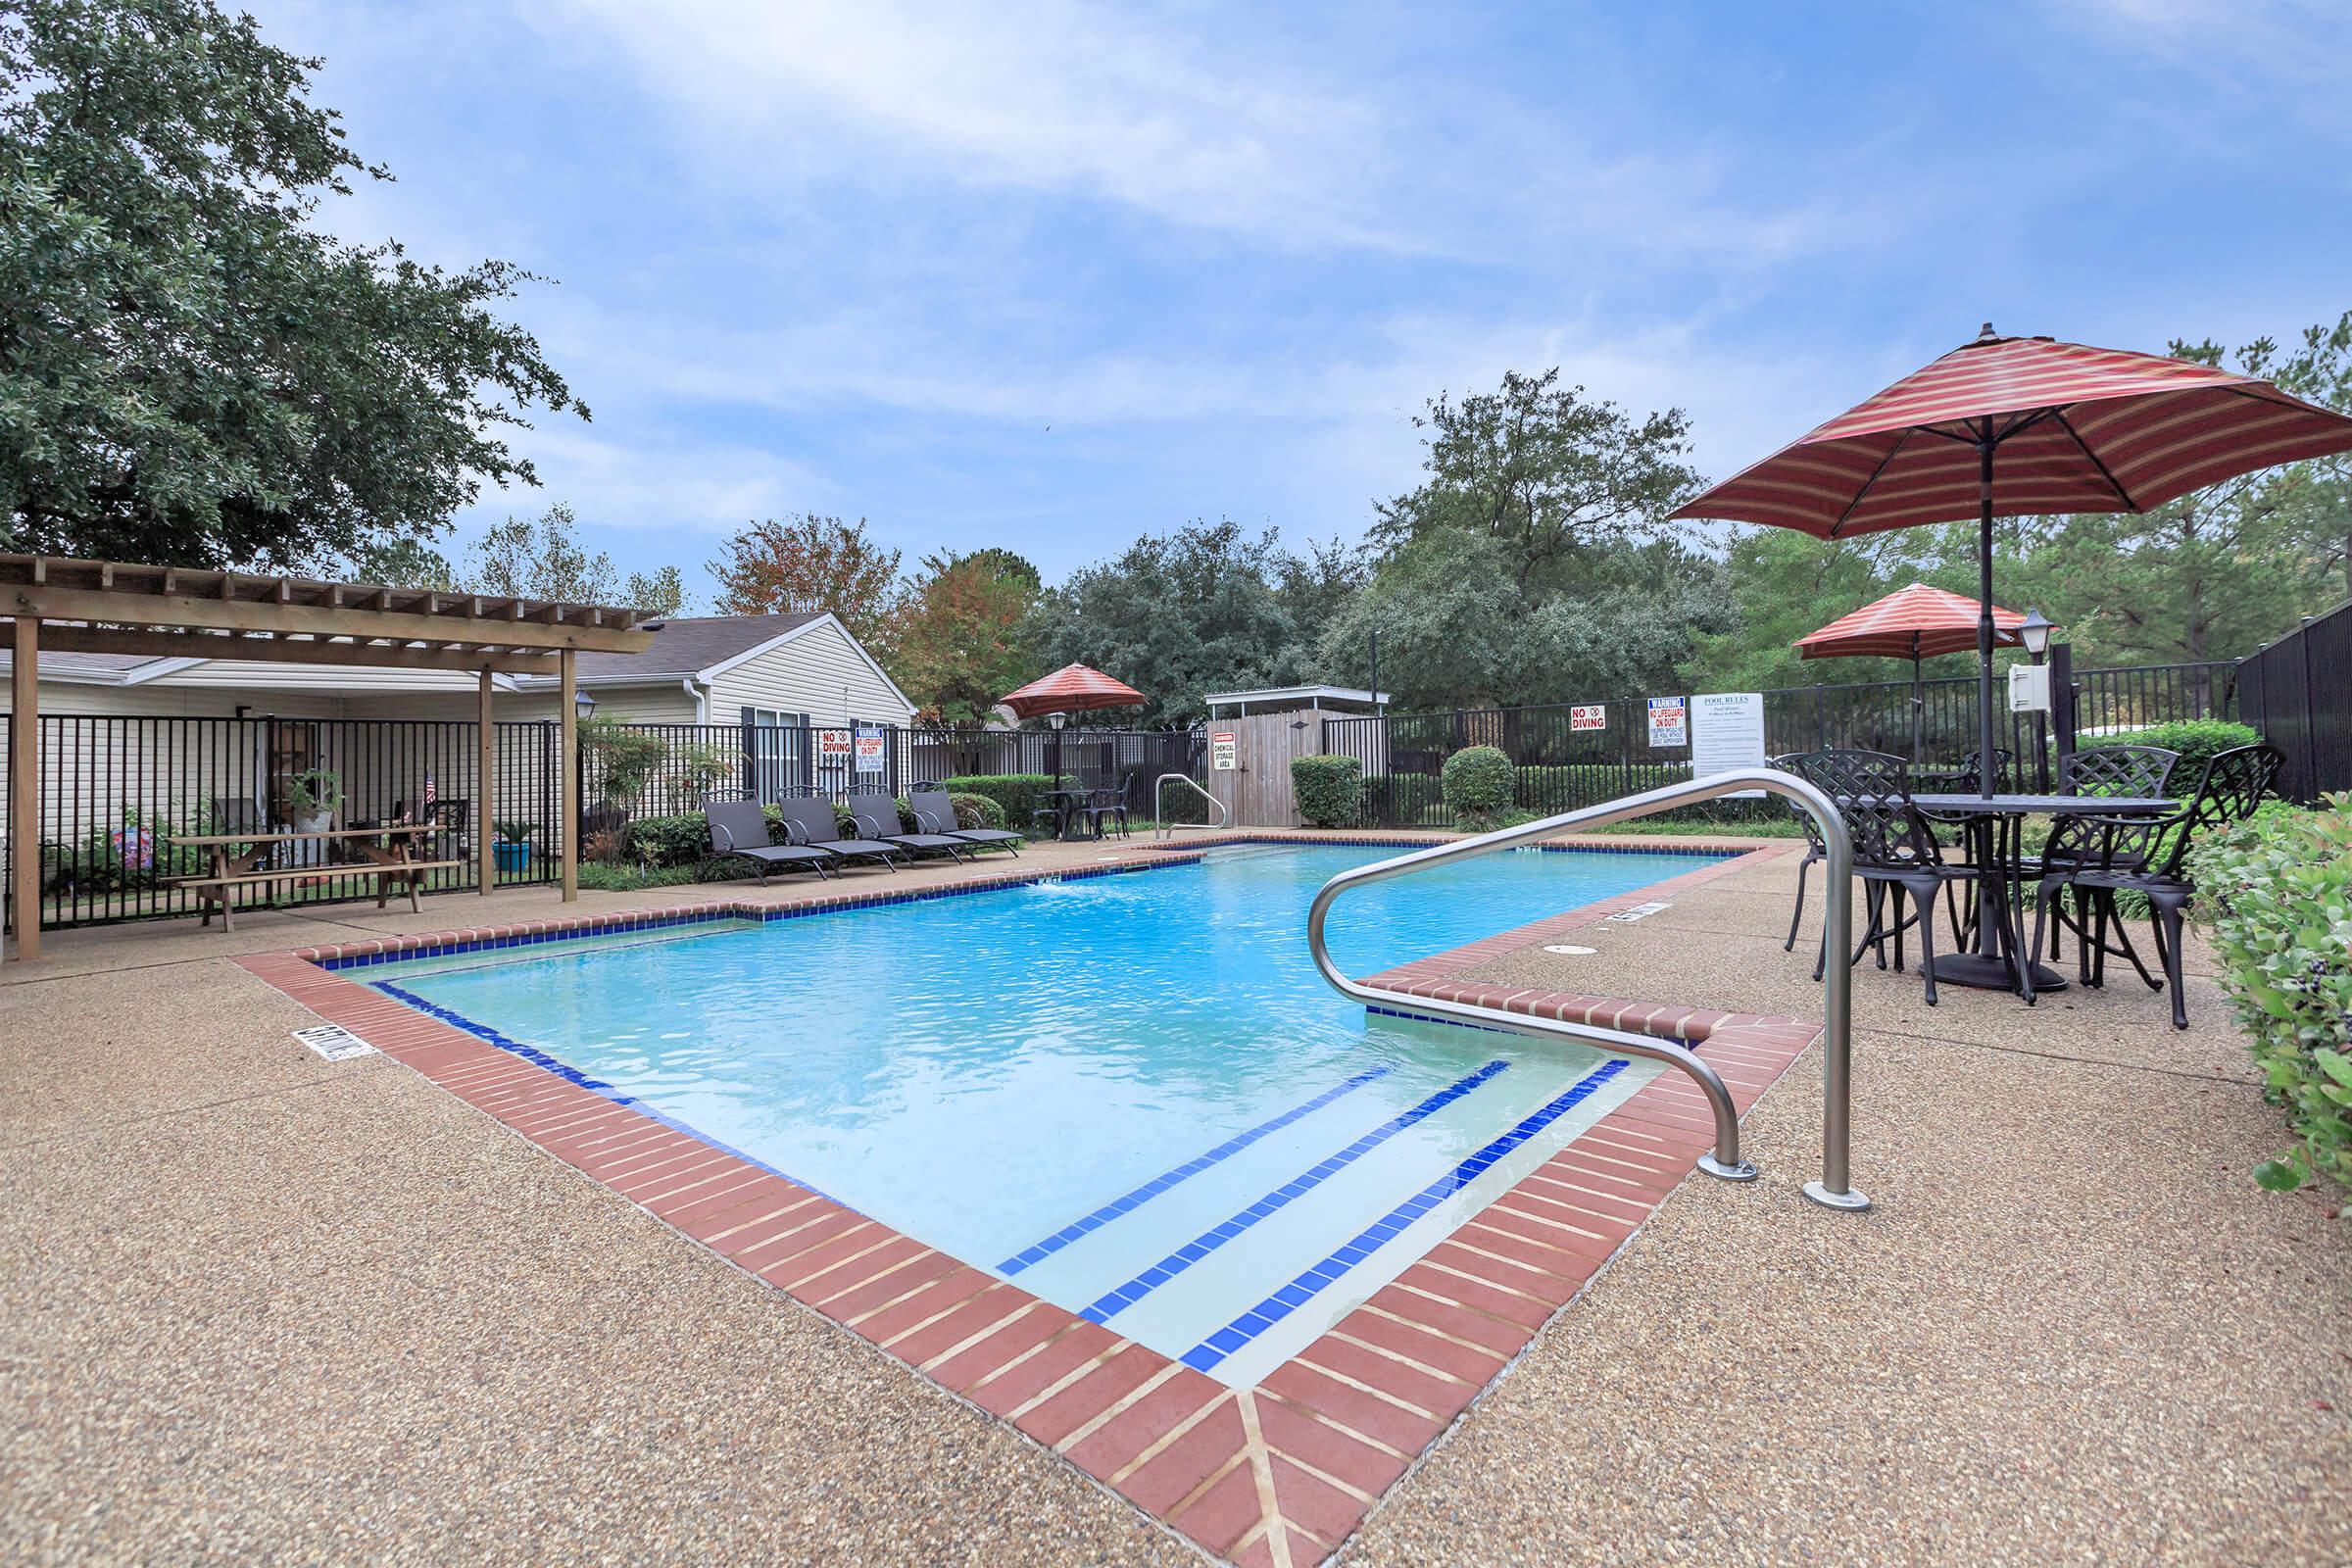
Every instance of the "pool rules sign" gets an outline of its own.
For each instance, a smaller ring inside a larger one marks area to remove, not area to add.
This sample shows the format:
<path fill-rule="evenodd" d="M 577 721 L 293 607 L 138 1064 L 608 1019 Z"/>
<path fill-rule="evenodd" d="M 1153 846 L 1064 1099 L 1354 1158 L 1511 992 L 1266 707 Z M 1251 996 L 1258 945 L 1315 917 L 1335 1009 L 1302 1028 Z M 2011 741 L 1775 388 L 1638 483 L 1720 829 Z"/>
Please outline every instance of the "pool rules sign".
<path fill-rule="evenodd" d="M 1766 761 L 1763 697 L 1755 693 L 1718 693 L 1697 695 L 1690 700 L 1691 772 L 1695 779 L 1739 767 L 1762 767 Z M 1762 791 L 1740 791 L 1732 798 L 1760 798 Z"/>

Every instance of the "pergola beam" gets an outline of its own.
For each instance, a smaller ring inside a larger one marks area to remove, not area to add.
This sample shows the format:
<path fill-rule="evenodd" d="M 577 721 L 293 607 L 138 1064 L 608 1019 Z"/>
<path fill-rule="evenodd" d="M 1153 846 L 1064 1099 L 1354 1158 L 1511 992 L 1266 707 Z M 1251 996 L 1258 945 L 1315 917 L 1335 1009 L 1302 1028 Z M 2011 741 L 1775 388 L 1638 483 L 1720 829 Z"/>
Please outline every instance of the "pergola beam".
<path fill-rule="evenodd" d="M 455 613 L 384 610 L 357 612 L 324 604 L 275 603 L 214 599 L 179 593 L 148 594 L 23 583 L 0 588 L 0 612 L 54 621 L 125 622 L 204 630 L 326 637 L 351 635 L 540 649 L 637 652 L 650 645 L 652 634 L 613 624 L 514 621 Z"/>
<path fill-rule="evenodd" d="M 343 642 L 315 638 L 298 639 L 51 623 L 43 629 L 42 644 L 53 651 L 139 656 L 473 672 L 486 668 L 502 673 L 551 675 L 557 672 L 557 654 L 466 645 L 427 647 L 394 642 Z"/>

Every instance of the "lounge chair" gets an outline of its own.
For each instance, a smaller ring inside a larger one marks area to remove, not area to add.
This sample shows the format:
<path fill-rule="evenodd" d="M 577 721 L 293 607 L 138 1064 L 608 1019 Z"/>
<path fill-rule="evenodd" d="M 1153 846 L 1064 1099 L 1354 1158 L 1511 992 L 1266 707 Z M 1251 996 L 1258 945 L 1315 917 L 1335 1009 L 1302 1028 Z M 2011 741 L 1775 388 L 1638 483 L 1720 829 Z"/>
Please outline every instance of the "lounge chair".
<path fill-rule="evenodd" d="M 770 843 L 767 820 L 756 799 L 707 799 L 704 810 L 713 859 L 744 859 L 755 865 L 760 885 L 765 886 L 769 870 L 796 866 L 813 871 L 821 881 L 828 875 L 824 867 L 838 857 L 804 846 L 777 846 Z"/>
<path fill-rule="evenodd" d="M 854 794 L 848 797 L 848 804 L 858 832 L 866 839 L 897 846 L 909 854 L 925 852 L 943 853 L 957 860 L 965 859 L 973 847 L 969 842 L 944 834 L 927 832 L 907 833 L 901 831 L 901 819 L 895 798 L 881 794 Z"/>
<path fill-rule="evenodd" d="M 909 792 L 908 805 L 920 827 L 927 832 L 957 839 L 975 847 L 1003 846 L 1016 857 L 1025 835 L 1004 829 L 981 827 L 966 828 L 957 826 L 954 805 L 947 791 L 917 789 Z"/>
<path fill-rule="evenodd" d="M 838 819 L 831 802 L 812 798 L 789 798 L 776 803 L 793 845 L 829 854 L 835 860 L 878 859 L 895 872 L 901 852 L 893 846 L 866 839 L 842 839 Z"/>

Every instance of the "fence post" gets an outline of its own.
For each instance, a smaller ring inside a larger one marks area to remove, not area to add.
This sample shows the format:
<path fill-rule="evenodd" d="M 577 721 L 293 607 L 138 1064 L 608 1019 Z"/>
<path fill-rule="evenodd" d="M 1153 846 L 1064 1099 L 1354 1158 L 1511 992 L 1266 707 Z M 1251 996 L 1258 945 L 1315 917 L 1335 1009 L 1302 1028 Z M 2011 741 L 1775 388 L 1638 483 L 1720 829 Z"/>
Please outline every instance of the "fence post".
<path fill-rule="evenodd" d="M 1829 742 L 1824 702 L 1824 687 L 1818 680 L 1813 687 L 1813 707 L 1816 725 L 1816 751 L 1825 751 L 1829 749 Z"/>
<path fill-rule="evenodd" d="M 2304 718 L 2304 742 L 2292 798 L 2300 802 L 2316 800 L 2319 735 L 2311 652 L 2313 616 L 2299 616 L 2298 640 L 2302 674 Z"/>

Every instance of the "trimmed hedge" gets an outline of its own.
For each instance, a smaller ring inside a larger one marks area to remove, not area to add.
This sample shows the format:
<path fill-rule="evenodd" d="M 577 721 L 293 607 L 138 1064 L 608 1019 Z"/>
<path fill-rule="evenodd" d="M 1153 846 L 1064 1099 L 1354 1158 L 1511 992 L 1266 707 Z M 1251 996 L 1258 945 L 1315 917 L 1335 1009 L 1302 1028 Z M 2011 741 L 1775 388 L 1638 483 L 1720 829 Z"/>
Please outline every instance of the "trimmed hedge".
<path fill-rule="evenodd" d="M 963 775 L 944 780 L 941 786 L 952 793 L 985 797 L 994 801 L 1004 814 L 1006 827 L 1025 832 L 1032 825 L 1034 812 L 1045 806 L 1043 795 L 1055 787 L 1055 778 L 1045 774 L 1013 774 L 1009 775 Z"/>
<path fill-rule="evenodd" d="M 2195 788 L 2207 762 L 2218 753 L 2264 742 L 2262 734 L 2251 726 L 2227 720 L 2205 719 L 2175 721 L 2080 739 L 2078 750 L 2129 745 L 2157 747 L 2180 753 L 2168 786 L 2171 793 L 2183 796 Z"/>
<path fill-rule="evenodd" d="M 1007 829 L 1008 821 L 1004 809 L 996 800 L 986 795 L 951 792 L 950 801 L 959 828 L 975 828 Z"/>
<path fill-rule="evenodd" d="M 1496 747 L 1475 746 L 1453 753 L 1444 763 L 1441 776 L 1444 799 L 1458 825 L 1470 831 L 1486 831 L 1514 808 L 1516 774 L 1508 756 Z"/>
<path fill-rule="evenodd" d="M 1352 825 L 1357 819 L 1363 804 L 1363 777 L 1360 760 L 1349 756 L 1312 755 L 1294 758 L 1290 763 L 1294 795 L 1298 811 L 1309 825 L 1326 828 Z"/>
<path fill-rule="evenodd" d="M 2209 835 L 2191 851 L 2198 921 L 2210 929 L 2223 969 L 2221 979 L 2265 1077 L 2266 1098 L 2283 1108 L 2296 1145 L 2256 1168 L 2255 1179 L 2264 1188 L 2285 1192 L 2321 1175 L 2352 1188 L 2352 793 L 2337 793 L 2313 811 L 2273 806 L 2228 831 Z"/>

